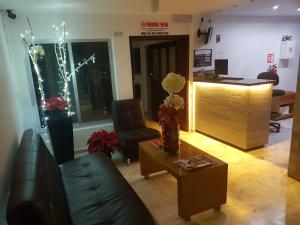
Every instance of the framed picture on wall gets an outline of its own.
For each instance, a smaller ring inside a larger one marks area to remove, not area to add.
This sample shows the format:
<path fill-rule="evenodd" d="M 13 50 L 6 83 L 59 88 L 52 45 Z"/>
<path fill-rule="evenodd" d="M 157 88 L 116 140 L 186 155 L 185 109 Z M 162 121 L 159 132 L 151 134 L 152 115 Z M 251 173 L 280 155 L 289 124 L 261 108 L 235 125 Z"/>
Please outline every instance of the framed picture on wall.
<path fill-rule="evenodd" d="M 212 66 L 212 49 L 201 49 L 197 50 L 194 50 L 194 67 L 205 67 Z"/>

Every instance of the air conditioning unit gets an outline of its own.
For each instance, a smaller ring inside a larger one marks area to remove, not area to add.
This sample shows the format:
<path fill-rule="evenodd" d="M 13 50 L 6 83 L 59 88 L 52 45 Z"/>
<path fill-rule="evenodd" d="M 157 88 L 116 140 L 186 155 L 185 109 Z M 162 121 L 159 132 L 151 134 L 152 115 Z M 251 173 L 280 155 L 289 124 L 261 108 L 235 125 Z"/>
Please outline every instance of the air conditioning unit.
<path fill-rule="evenodd" d="M 193 16 L 191 15 L 173 15 L 171 16 L 172 22 L 177 23 L 192 23 L 193 21 Z"/>

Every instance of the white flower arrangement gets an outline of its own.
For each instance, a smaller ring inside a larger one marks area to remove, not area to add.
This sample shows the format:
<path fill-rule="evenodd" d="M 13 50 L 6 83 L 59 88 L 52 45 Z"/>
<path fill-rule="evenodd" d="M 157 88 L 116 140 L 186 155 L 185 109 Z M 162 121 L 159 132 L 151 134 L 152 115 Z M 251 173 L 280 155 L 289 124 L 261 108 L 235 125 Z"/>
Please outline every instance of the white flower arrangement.
<path fill-rule="evenodd" d="M 184 99 L 180 96 L 174 93 L 178 93 L 184 88 L 185 82 L 186 82 L 184 77 L 178 74 L 173 73 L 169 73 L 162 82 L 162 85 L 165 91 L 166 90 L 169 94 L 169 96 L 165 98 L 164 102 L 164 106 L 171 108 L 173 108 L 177 110 L 185 108 L 184 107 Z"/>
<path fill-rule="evenodd" d="M 168 73 L 164 80 L 162 81 L 162 85 L 165 91 L 167 91 L 170 95 L 175 93 L 179 93 L 183 88 L 185 84 L 185 78 L 182 76 L 178 74 L 172 73 Z"/>
<path fill-rule="evenodd" d="M 171 107 L 177 109 L 175 110 L 183 109 L 184 107 L 184 100 L 181 96 L 174 94 L 172 94 L 165 98 L 164 103 L 165 106 L 167 107 Z"/>

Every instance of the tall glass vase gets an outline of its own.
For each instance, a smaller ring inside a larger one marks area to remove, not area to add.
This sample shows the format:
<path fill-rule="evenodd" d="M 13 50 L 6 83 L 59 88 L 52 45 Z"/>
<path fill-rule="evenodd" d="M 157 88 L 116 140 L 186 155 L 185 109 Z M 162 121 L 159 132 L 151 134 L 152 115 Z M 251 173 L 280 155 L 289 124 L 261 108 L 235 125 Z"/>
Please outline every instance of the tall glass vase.
<path fill-rule="evenodd" d="M 180 142 L 179 135 L 179 125 L 177 126 L 172 126 L 165 124 L 163 124 L 162 129 L 162 134 L 164 151 L 170 155 L 177 155 L 177 153 L 179 149 L 179 140 Z"/>

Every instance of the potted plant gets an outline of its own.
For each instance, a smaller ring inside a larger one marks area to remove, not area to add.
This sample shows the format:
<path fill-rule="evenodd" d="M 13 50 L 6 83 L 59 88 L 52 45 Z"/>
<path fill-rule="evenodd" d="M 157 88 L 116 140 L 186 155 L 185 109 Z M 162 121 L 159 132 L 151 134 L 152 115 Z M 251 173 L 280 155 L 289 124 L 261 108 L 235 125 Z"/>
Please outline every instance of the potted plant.
<path fill-rule="evenodd" d="M 68 104 L 65 100 L 59 97 L 50 97 L 46 102 L 46 108 L 45 112 L 47 116 L 47 126 L 49 131 L 53 149 L 54 155 L 58 164 L 60 164 L 74 159 L 74 155 L 73 132 L 73 124 L 72 117 L 68 116 L 67 109 Z"/>
<path fill-rule="evenodd" d="M 102 130 L 100 131 L 94 132 L 88 140 L 87 142 L 88 146 L 88 152 L 91 153 L 97 152 L 100 151 L 104 153 L 110 158 L 113 156 L 111 154 L 116 151 L 118 143 L 117 136 L 115 132 L 108 132 L 104 130 Z"/>
<path fill-rule="evenodd" d="M 179 149 L 179 142 L 180 110 L 184 108 L 184 100 L 181 96 L 177 95 L 184 87 L 186 81 L 184 77 L 178 74 L 169 73 L 162 82 L 163 87 L 169 94 L 169 96 L 165 98 L 164 103 L 160 106 L 159 115 L 158 113 L 159 119 L 159 123 L 162 127 L 162 139 L 164 151 L 171 155 L 176 155 Z"/>

